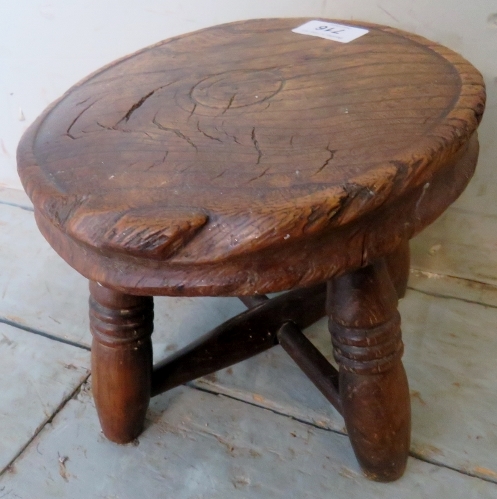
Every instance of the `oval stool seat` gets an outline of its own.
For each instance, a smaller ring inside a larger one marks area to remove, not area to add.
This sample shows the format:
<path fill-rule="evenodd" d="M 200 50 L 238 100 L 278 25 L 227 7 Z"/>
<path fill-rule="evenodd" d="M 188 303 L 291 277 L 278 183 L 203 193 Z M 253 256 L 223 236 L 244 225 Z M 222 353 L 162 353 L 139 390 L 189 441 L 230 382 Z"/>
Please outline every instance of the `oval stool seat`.
<path fill-rule="evenodd" d="M 410 445 L 410 404 L 408 384 L 401 360 L 403 349 L 397 303 L 406 290 L 409 267 L 409 239 L 434 220 L 460 195 L 472 176 L 478 158 L 477 128 L 484 110 L 485 92 L 481 74 L 457 53 L 417 36 L 384 26 L 347 22 L 348 27 L 362 28 L 362 35 L 346 43 L 293 31 L 309 19 L 268 19 L 231 23 L 166 40 L 106 66 L 78 84 L 47 109 L 27 131 L 18 147 L 18 168 L 23 185 L 33 202 L 38 226 L 50 245 L 75 269 L 90 280 L 90 326 L 92 334 L 92 383 L 95 402 L 104 434 L 116 443 L 130 442 L 141 433 L 150 397 L 248 358 L 279 344 L 343 416 L 353 450 L 366 476 L 379 481 L 393 481 L 404 473 Z M 153 299 L 155 295 L 186 296 L 237 296 L 250 308 L 156 365 L 152 366 Z M 301 330 L 327 314 L 337 370 L 304 335 Z M 318 29 L 343 30 L 324 20 Z M 292 289 L 270 300 L 265 293 Z"/>
<path fill-rule="evenodd" d="M 394 249 L 401 239 L 408 239 L 442 212 L 464 188 L 476 163 L 476 145 L 470 141 L 483 111 L 484 93 L 480 74 L 456 53 L 416 36 L 380 26 L 366 26 L 370 33 L 347 44 L 291 32 L 305 19 L 269 19 L 223 25 L 167 40 L 111 64 L 72 88 L 34 123 L 19 147 L 19 174 L 34 203 L 40 230 L 64 259 L 86 277 L 127 291 L 140 289 L 147 294 L 190 295 L 266 293 L 322 281 L 349 268 L 359 267 Z"/>

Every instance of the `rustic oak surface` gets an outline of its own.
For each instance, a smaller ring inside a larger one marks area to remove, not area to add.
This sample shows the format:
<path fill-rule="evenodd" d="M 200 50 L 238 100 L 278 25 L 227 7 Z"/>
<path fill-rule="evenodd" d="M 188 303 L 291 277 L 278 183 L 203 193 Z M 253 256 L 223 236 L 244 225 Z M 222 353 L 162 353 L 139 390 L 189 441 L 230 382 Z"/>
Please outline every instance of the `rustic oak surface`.
<path fill-rule="evenodd" d="M 326 279 L 346 268 L 361 265 L 392 249 L 437 217 L 462 191 L 473 171 L 477 154 L 476 138 L 467 147 L 483 112 L 484 92 L 481 75 L 459 55 L 430 41 L 389 28 L 368 25 L 369 33 L 347 45 L 291 32 L 306 19 L 240 21 L 167 40 L 108 66 L 71 89 L 32 126 L 20 145 L 18 156 L 20 176 L 35 205 L 38 224 L 55 249 L 85 276 L 125 291 L 138 287 L 145 294 L 247 294 L 282 289 Z M 266 269 L 284 257 L 288 267 L 265 278 Z M 404 217 L 392 223 L 384 209 L 398 212 L 401 199 Z M 377 209 L 385 226 L 364 218 Z M 369 236 L 368 231 L 385 231 L 383 240 Z M 329 253 L 338 254 L 347 247 L 349 255 L 330 259 Z M 436 185 L 451 185 L 441 194 Z M 327 256 L 318 249 L 328 246 Z"/>
<path fill-rule="evenodd" d="M 400 327 L 400 315 L 397 310 L 398 299 L 396 291 L 389 277 L 388 269 L 384 260 L 380 260 L 375 264 L 362 268 L 329 281 L 326 307 L 329 317 L 329 328 L 332 338 L 334 357 L 339 367 L 339 389 L 346 428 L 357 458 L 367 477 L 381 481 L 391 481 L 399 478 L 405 470 L 410 443 L 410 421 L 411 417 L 408 382 L 401 360 L 403 349 Z"/>

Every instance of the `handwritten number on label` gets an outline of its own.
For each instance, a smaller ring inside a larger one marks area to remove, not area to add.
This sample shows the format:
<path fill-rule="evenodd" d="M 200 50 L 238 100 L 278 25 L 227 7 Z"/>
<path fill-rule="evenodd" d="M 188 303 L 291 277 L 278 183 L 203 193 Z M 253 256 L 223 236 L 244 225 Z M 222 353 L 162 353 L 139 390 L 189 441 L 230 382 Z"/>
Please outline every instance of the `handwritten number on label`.
<path fill-rule="evenodd" d="M 320 26 L 315 29 L 320 30 L 322 30 L 330 32 L 337 34 L 346 31 L 343 29 L 337 29 L 332 27 L 326 26 Z"/>

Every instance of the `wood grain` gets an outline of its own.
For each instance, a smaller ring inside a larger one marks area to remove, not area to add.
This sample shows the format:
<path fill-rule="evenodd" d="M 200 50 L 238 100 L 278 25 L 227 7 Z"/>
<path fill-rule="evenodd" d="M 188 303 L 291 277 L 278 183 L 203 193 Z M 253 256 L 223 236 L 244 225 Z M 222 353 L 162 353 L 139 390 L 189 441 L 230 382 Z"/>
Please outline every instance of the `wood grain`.
<path fill-rule="evenodd" d="M 228 24 L 167 40 L 109 65 L 72 88 L 32 125 L 19 146 L 18 161 L 22 182 L 33 201 L 42 233 L 67 261 L 85 276 L 124 291 L 139 287 L 144 294 L 252 294 L 319 282 L 352 266 L 359 266 L 377 257 L 375 244 L 369 249 L 363 219 L 416 197 L 402 212 L 408 238 L 431 221 L 458 196 L 470 177 L 477 157 L 474 151 L 463 169 L 456 160 L 464 155 L 483 113 L 485 95 L 481 76 L 468 62 L 450 50 L 422 38 L 390 28 L 356 23 L 369 29 L 368 34 L 346 45 L 297 34 L 290 31 L 307 19 L 271 19 Z M 345 241 L 351 256 L 345 261 L 336 258 L 324 269 L 318 248 L 338 237 Z M 438 193 L 438 206 L 428 206 L 422 186 L 445 174 L 444 185 L 454 170 L 460 170 L 456 184 Z M 275 276 L 268 272 L 268 253 L 292 262 Z M 313 250 L 312 269 L 297 262 L 303 246 Z M 381 252 L 393 251 L 398 225 L 387 233 L 392 241 Z"/>
<path fill-rule="evenodd" d="M 400 316 L 397 310 L 397 294 L 390 280 L 386 264 L 382 259 L 374 264 L 329 281 L 328 307 L 330 332 L 332 336 L 335 358 L 339 365 L 339 386 L 344 418 L 349 436 L 357 458 L 366 475 L 372 479 L 380 481 L 391 481 L 400 477 L 405 470 L 410 444 L 410 402 L 407 378 L 401 360 L 403 349 L 400 330 Z"/>
<path fill-rule="evenodd" d="M 127 443 L 136 438 L 142 431 L 151 391 L 152 357 L 151 335 L 153 330 L 153 302 L 151 297 L 138 297 L 122 294 L 106 288 L 95 282 L 90 282 L 90 328 L 93 336 L 92 349 L 92 389 L 102 429 L 107 438 L 118 443 Z"/>
<path fill-rule="evenodd" d="M 410 252 L 409 241 L 402 241 L 393 253 L 386 255 L 385 260 L 389 274 L 399 299 L 404 297 L 407 289 L 410 267 Z"/>

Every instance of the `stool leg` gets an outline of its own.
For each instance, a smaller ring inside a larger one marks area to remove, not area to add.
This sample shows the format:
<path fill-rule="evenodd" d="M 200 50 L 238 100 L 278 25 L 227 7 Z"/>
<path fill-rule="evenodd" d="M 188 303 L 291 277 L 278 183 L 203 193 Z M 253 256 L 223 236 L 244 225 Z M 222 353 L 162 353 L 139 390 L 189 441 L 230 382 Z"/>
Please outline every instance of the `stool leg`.
<path fill-rule="evenodd" d="M 398 297 L 399 299 L 404 297 L 407 288 L 410 265 L 410 254 L 409 241 L 405 240 L 398 246 L 396 250 L 385 258 L 387 264 L 388 272 L 392 281 Z"/>
<path fill-rule="evenodd" d="M 334 356 L 339 365 L 339 389 L 347 431 L 357 458 L 367 477 L 378 481 L 391 481 L 400 477 L 405 469 L 410 443 L 410 403 L 407 379 L 401 360 L 403 348 L 400 329 L 400 318 L 397 308 L 397 295 L 390 278 L 385 261 L 381 259 L 374 264 L 333 279 L 328 284 L 327 310 L 330 318 L 329 325 L 334 347 Z"/>
<path fill-rule="evenodd" d="M 146 412 L 150 398 L 152 366 L 152 351 L 151 336 L 153 329 L 153 298 L 127 295 L 114 291 L 91 280 L 90 285 L 90 326 L 93 337 L 92 350 L 92 389 L 98 414 L 103 431 L 107 438 L 118 443 L 127 443 L 136 438 L 142 430 Z"/>

